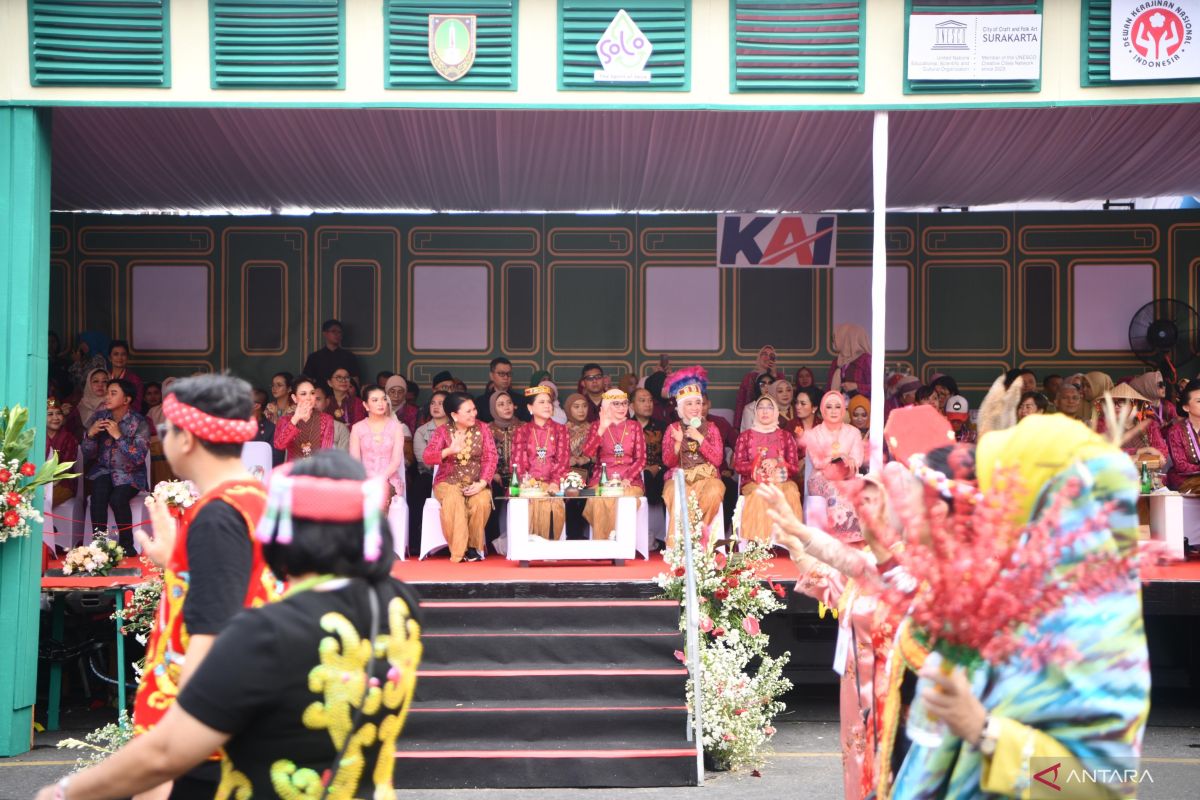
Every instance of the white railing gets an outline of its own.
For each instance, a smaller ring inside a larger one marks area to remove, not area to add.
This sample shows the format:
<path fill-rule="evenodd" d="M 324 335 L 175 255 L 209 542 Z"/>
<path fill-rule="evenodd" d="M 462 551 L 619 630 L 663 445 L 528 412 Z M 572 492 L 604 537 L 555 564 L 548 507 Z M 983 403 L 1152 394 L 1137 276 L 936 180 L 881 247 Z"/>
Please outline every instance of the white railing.
<path fill-rule="evenodd" d="M 698 597 L 694 567 L 693 542 L 684 470 L 680 468 L 675 471 L 675 534 L 683 537 L 685 557 L 685 593 L 687 664 L 691 677 L 693 702 L 689 710 L 689 722 L 688 739 L 694 738 L 696 745 L 697 786 L 704 786 L 705 773 L 703 754 L 703 722 L 701 682 L 702 678 L 699 639 L 699 616 Z"/>

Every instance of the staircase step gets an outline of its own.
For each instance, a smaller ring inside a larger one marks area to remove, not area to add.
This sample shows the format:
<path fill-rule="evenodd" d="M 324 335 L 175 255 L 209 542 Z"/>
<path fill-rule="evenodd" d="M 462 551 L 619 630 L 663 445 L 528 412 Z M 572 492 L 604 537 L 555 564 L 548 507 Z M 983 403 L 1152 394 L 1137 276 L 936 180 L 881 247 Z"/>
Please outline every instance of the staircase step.
<path fill-rule="evenodd" d="M 694 746 L 604 749 L 493 749 L 473 750 L 457 749 L 398 751 L 394 782 L 396 789 L 435 787 L 445 789 L 481 788 L 527 788 L 687 786 L 696 784 L 696 758 Z"/>
<path fill-rule="evenodd" d="M 548 701 L 567 706 L 574 699 L 585 697 L 595 701 L 617 705 L 638 704 L 675 705 L 684 695 L 687 672 L 681 665 L 674 668 L 642 669 L 623 669 L 599 667 L 587 667 L 575 669 L 507 669 L 497 670 L 419 669 L 415 699 L 424 703 Z"/>
<path fill-rule="evenodd" d="M 568 629 L 579 631 L 665 632 L 678 630 L 680 607 L 678 602 L 667 600 L 425 600 L 420 603 L 423 631 L 431 633 L 478 632 L 533 632 Z"/>
<path fill-rule="evenodd" d="M 683 634 L 676 630 L 650 633 L 581 632 L 562 630 L 551 630 L 534 633 L 427 633 L 422 637 L 424 646 L 422 664 L 426 669 L 442 666 L 461 668 L 503 668 L 515 662 L 539 664 L 546 667 L 584 663 L 642 668 L 679 666 L 673 652 L 684 647 Z"/>
<path fill-rule="evenodd" d="M 683 736 L 687 729 L 688 711 L 684 705 L 663 706 L 639 704 L 615 705 L 552 705 L 544 703 L 521 705 L 428 704 L 417 703 L 410 708 L 399 748 L 405 751 L 430 748 L 443 749 L 449 744 L 458 749 L 488 733 L 502 732 L 505 740 L 523 746 L 545 746 L 548 741 L 556 747 L 590 745 L 599 740 L 626 740 L 632 745 L 653 748 Z M 496 738 L 480 742 L 486 748 L 496 746 Z"/>

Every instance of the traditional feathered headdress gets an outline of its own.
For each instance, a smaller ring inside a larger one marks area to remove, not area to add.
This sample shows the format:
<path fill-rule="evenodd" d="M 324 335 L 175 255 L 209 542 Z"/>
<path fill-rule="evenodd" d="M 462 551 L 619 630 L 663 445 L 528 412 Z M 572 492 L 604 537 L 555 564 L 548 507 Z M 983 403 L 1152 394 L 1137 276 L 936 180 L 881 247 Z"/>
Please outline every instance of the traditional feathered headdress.
<path fill-rule="evenodd" d="M 670 376 L 668 386 L 669 394 L 677 399 L 691 395 L 703 396 L 708 388 L 707 371 L 701 366 L 697 365 L 678 370 Z"/>

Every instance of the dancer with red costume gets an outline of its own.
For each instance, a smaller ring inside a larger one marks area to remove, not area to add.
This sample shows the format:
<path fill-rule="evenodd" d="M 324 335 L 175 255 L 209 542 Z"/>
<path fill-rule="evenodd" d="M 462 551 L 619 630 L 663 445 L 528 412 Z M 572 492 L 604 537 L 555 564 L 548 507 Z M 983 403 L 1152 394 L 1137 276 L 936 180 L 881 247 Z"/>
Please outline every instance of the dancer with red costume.
<path fill-rule="evenodd" d="M 153 540 L 140 531 L 136 534 L 144 552 L 163 570 L 164 589 L 150 637 L 133 716 L 135 734 L 141 736 L 158 724 L 208 653 L 217 635 L 242 608 L 259 606 L 279 598 L 281 587 L 265 563 L 261 547 L 252 534 L 267 504 L 264 486 L 249 474 L 240 459 L 242 444 L 257 435 L 257 422 L 250 417 L 253 403 L 249 384 L 227 376 L 201 376 L 175 382 L 163 403 L 166 426 L 163 447 L 174 474 L 195 484 L 202 496 L 177 519 L 165 504 L 148 502 L 154 530 Z M 217 763 L 211 760 L 174 782 L 171 799 L 212 797 L 220 776 Z"/>

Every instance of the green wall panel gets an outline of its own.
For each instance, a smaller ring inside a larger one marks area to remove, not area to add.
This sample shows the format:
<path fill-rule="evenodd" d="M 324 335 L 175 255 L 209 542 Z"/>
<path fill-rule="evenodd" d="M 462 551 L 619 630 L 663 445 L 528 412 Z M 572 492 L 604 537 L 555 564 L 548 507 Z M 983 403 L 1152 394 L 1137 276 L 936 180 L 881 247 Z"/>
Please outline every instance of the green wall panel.
<path fill-rule="evenodd" d="M 622 354 L 630 348 L 630 313 L 629 280 L 632 270 L 627 266 L 560 264 L 551 264 L 552 299 L 551 316 L 552 320 L 551 349 L 558 352 L 583 352 L 608 355 Z"/>
<path fill-rule="evenodd" d="M 1008 291 L 1007 271 L 1004 266 L 948 265 L 929 265 L 925 271 L 927 284 L 925 320 L 927 327 L 925 346 L 932 353 L 984 352 L 1003 355 L 1007 349 L 1006 335 L 1008 308 L 1005 298 Z"/>

